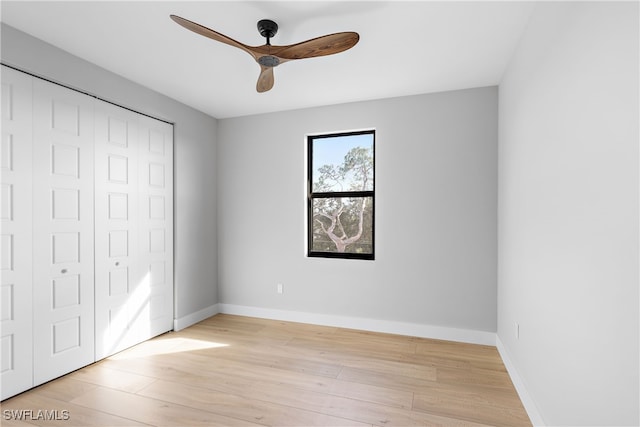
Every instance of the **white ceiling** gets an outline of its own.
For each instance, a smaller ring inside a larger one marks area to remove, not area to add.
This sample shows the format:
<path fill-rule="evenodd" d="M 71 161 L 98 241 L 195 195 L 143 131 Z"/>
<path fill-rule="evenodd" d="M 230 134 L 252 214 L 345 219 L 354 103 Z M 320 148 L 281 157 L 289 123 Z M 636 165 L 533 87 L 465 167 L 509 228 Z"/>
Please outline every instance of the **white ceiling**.
<path fill-rule="evenodd" d="M 309 2 L 227 1 L 104 1 L 38 2 L 1 0 L 1 20 L 7 24 L 136 82 L 217 118 L 222 118 L 332 104 L 494 85 L 498 83 L 527 23 L 534 3 L 516 1 L 500 2 L 412 1 L 408 2 L 358 1 L 354 2 L 332 1 Z M 236 48 L 202 37 L 179 26 L 168 17 L 175 13 L 249 45 L 263 45 L 265 40 L 257 32 L 256 21 L 268 17 L 279 24 L 279 32 L 272 40 L 272 44 L 285 45 L 340 31 L 357 31 L 360 35 L 360 42 L 348 51 L 335 55 L 288 62 L 274 69 L 275 85 L 271 91 L 259 94 L 255 88 L 260 66 L 248 54 Z"/>

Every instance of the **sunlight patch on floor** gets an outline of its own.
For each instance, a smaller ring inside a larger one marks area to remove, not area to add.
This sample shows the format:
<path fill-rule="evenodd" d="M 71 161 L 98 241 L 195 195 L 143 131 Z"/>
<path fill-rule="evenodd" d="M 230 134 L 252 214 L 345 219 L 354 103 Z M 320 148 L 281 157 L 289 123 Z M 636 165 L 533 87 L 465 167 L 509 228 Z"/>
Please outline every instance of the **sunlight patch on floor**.
<path fill-rule="evenodd" d="M 110 356 L 109 359 L 114 360 L 122 360 L 147 357 L 151 356 L 176 353 L 226 347 L 230 346 L 227 344 L 181 337 L 174 338 L 160 338 L 144 342 L 114 355 Z"/>

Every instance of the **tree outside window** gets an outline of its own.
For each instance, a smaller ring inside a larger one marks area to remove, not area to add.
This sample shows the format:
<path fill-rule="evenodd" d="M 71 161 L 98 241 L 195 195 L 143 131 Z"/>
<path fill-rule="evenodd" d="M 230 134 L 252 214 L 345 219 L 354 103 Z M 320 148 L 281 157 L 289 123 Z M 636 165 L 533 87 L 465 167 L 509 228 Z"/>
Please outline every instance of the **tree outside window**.
<path fill-rule="evenodd" d="M 308 256 L 367 259 L 374 259 L 374 158 L 375 132 L 373 130 L 347 133 L 308 136 Z"/>

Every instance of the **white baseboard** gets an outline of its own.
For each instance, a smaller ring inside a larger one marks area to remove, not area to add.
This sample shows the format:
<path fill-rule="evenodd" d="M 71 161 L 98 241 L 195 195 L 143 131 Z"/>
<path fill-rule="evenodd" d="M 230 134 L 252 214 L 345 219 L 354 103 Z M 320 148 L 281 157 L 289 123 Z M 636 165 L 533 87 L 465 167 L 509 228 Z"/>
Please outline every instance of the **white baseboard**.
<path fill-rule="evenodd" d="M 276 320 L 287 321 L 368 331 L 418 337 L 462 342 L 495 346 L 495 333 L 491 332 L 410 323 L 362 318 L 283 310 L 271 309 L 247 306 L 242 306 L 230 304 L 218 304 L 219 313 L 239 315 Z"/>
<path fill-rule="evenodd" d="M 546 426 L 545 422 L 533 400 L 528 392 L 522 379 L 516 369 L 505 347 L 498 336 L 496 334 L 496 346 L 510 377 L 528 415 L 531 421 L 534 426 Z"/>
<path fill-rule="evenodd" d="M 182 329 L 186 328 L 199 322 L 214 315 L 219 313 L 219 304 L 215 304 L 206 308 L 196 312 L 180 318 L 178 319 L 174 319 L 174 331 L 178 331 Z"/>

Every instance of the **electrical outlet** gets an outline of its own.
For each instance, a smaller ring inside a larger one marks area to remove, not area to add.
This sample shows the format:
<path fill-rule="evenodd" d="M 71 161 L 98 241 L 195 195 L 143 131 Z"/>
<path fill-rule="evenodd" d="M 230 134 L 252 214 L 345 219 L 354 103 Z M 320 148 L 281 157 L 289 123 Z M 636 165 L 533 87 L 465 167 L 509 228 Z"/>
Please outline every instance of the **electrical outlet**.
<path fill-rule="evenodd" d="M 277 293 L 279 294 L 283 294 L 284 290 L 283 288 L 284 288 L 282 283 L 278 283 L 277 286 Z"/>

